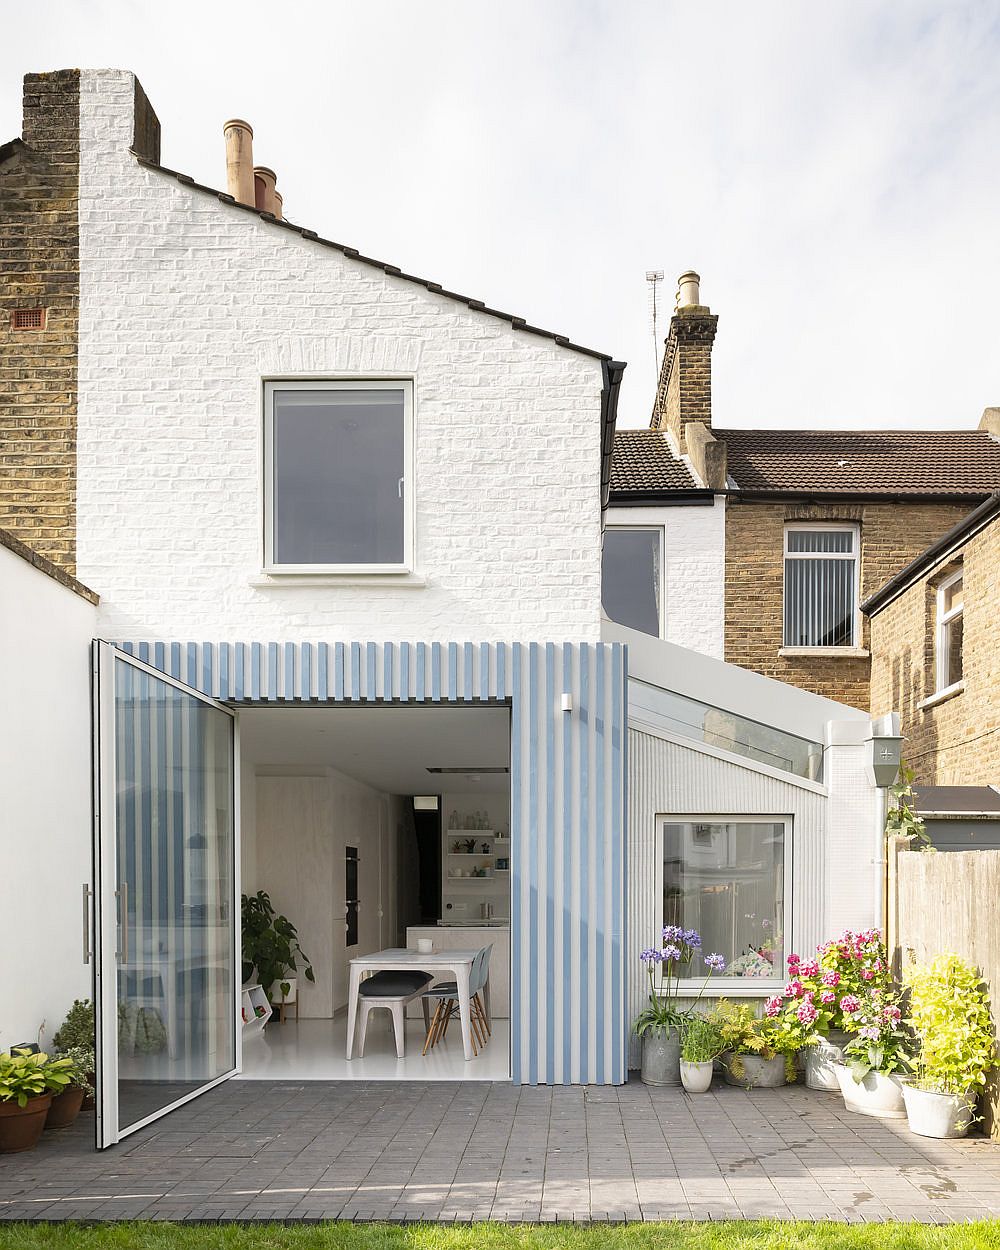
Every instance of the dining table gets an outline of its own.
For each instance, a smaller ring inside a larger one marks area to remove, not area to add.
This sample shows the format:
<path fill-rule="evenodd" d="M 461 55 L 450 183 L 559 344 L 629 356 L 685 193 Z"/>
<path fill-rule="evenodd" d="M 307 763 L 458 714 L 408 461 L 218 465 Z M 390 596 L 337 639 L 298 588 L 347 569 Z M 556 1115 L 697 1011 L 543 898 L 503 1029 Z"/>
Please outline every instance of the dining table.
<path fill-rule="evenodd" d="M 390 948 L 366 955 L 353 957 L 349 962 L 350 974 L 348 1007 L 346 1056 L 349 1061 L 354 1058 L 355 1036 L 360 984 L 366 975 L 382 971 L 424 971 L 434 974 L 436 980 L 440 980 L 443 972 L 453 972 L 457 987 L 464 1055 L 466 1062 L 474 1058 L 472 1034 L 470 982 L 472 965 L 479 953 L 477 949 L 444 950 L 428 953 L 402 948 Z M 485 1009 L 488 1019 L 490 1012 L 488 979 L 484 987 Z"/>

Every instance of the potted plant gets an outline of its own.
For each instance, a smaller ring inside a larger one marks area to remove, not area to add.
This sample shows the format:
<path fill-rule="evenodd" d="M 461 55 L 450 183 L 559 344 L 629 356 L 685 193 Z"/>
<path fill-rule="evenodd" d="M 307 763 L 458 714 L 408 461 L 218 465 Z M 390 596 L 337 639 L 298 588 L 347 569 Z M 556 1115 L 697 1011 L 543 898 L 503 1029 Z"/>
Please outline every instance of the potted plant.
<path fill-rule="evenodd" d="M 86 1000 L 74 1000 L 62 1024 L 53 1037 L 53 1043 L 58 1053 L 88 1051 L 91 1059 L 91 1066 L 83 1071 L 87 1079 L 88 1089 L 85 1093 L 81 1110 L 92 1110 L 94 1105 L 93 1094 L 95 1083 L 95 1071 L 94 1058 L 96 1043 L 96 1031 L 93 1002 Z"/>
<path fill-rule="evenodd" d="M 901 1026 L 902 1014 L 897 994 L 873 988 L 862 996 L 848 999 L 843 1006 L 847 1028 L 855 1035 L 843 1047 L 843 1061 L 833 1065 L 846 1108 L 854 1112 L 884 1119 L 903 1119 L 905 1115 L 900 1074 L 910 1070 L 909 1052 L 913 1043 Z"/>
<path fill-rule="evenodd" d="M 72 1061 L 68 1059 L 54 1059 L 44 1052 L 31 1052 L 23 1048 L 12 1053 L 0 1053 L 0 1153 L 19 1152 L 34 1148 L 40 1138 L 54 1093 L 59 1093 L 69 1084 Z"/>
<path fill-rule="evenodd" d="M 909 1022 L 919 1046 L 914 1063 L 914 1076 L 903 1079 L 903 1095 L 910 1130 L 919 1135 L 936 1138 L 964 1137 L 975 1116 L 975 1102 L 996 1060 L 996 1047 L 987 998 L 979 972 L 954 954 L 940 954 L 928 964 L 909 969 L 904 979 L 909 995 Z"/>
<path fill-rule="evenodd" d="M 759 1017 L 751 1003 L 734 1004 L 721 999 L 708 1017 L 720 1032 L 723 1048 L 721 1056 L 726 1083 L 748 1089 L 759 1087 L 774 1088 L 794 1079 L 794 1056 L 804 1043 L 806 1026 L 777 1021 L 776 1015 Z M 779 997 L 768 1001 L 771 1005 L 782 1003 Z"/>
<path fill-rule="evenodd" d="M 80 1046 L 60 1050 L 57 1059 L 68 1060 L 72 1066 L 66 1070 L 70 1082 L 59 1092 L 54 1093 L 44 1126 L 46 1130 L 69 1127 L 74 1123 L 83 1107 L 85 1098 L 93 1098 L 93 1087 L 94 1053 L 92 1048 Z"/>
<path fill-rule="evenodd" d="M 714 1070 L 714 1061 L 722 1052 L 724 1045 L 720 1031 L 713 1021 L 701 1015 L 690 1015 L 683 1025 L 680 1061 L 680 1076 L 683 1087 L 687 1093 L 704 1093 L 709 1090 Z"/>
<path fill-rule="evenodd" d="M 267 893 L 259 890 L 255 895 L 242 895 L 242 969 L 244 982 L 250 981 L 256 967 L 258 981 L 270 1001 L 293 1001 L 293 987 L 299 959 L 304 964 L 303 973 L 310 982 L 315 982 L 313 967 L 299 945 L 296 928 L 288 919 L 276 912 Z"/>
<path fill-rule="evenodd" d="M 701 997 L 711 975 L 726 966 L 722 955 L 713 954 L 703 957 L 708 970 L 699 992 L 688 1007 L 682 1010 L 679 1005 L 679 982 L 689 971 L 697 950 L 701 948 L 701 938 L 696 930 L 670 925 L 662 929 L 661 946 L 647 949 L 639 957 L 646 966 L 650 990 L 648 1004 L 633 1023 L 635 1031 L 642 1041 L 641 1080 L 653 1086 L 672 1086 L 680 1084 L 681 1027 Z"/>
<path fill-rule="evenodd" d="M 843 1062 L 844 1048 L 848 1041 L 850 1010 L 844 1011 L 845 1000 L 849 1007 L 873 988 L 888 994 L 891 984 L 887 955 L 879 931 L 873 929 L 857 933 L 846 929 L 840 936 L 817 947 L 816 957 L 804 959 L 795 954 L 789 955 L 787 962 L 789 978 L 783 992 L 787 1014 L 796 1014 L 804 1001 L 810 1003 L 817 1013 L 812 1024 L 814 1036 L 805 1056 L 806 1085 L 813 1089 L 834 1091 L 840 1089 L 834 1065 Z"/>

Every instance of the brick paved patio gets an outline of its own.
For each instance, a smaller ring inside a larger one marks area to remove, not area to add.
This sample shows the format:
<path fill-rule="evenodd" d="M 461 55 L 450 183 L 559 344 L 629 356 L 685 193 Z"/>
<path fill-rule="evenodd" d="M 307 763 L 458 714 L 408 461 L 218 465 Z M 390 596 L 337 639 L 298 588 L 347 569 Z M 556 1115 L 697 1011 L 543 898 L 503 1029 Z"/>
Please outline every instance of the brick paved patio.
<path fill-rule="evenodd" d="M 636 1083 L 617 1088 L 533 1088 L 487 1083 L 282 1083 L 231 1081 L 101 1155 L 92 1150 L 92 1116 L 62 1134 L 48 1133 L 36 1152 L 0 1158 L 0 1219 L 172 1219 L 613 1220 L 771 1217 L 849 1220 L 915 1219 L 934 1223 L 1000 1216 L 1000 1147 L 979 1136 L 960 1142 L 935 1142 L 911 1136 L 903 1124 L 891 1125 L 845 1112 L 839 1096 L 816 1094 L 798 1086 L 750 1093 L 720 1085 L 698 1099 Z"/>

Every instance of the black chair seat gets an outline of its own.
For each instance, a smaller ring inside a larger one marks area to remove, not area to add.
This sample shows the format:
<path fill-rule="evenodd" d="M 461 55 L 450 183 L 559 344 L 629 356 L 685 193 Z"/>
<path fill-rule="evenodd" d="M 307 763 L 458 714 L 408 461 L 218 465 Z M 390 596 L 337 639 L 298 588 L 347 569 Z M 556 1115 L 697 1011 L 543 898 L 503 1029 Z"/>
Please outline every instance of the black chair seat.
<path fill-rule="evenodd" d="M 384 997 L 405 996 L 418 993 L 422 989 L 433 979 L 432 975 L 423 971 L 383 970 L 361 982 L 358 993 L 362 996 Z"/>
<path fill-rule="evenodd" d="M 458 998 L 458 992 L 457 982 L 441 982 L 430 987 L 426 992 L 429 995 Z"/>

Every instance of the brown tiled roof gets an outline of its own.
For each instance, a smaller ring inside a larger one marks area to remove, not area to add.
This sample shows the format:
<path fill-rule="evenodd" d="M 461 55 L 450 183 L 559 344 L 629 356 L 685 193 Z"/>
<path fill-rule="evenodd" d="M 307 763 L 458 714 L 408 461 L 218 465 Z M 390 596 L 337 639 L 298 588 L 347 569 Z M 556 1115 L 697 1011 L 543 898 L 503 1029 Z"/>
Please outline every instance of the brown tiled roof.
<path fill-rule="evenodd" d="M 727 445 L 728 476 L 739 490 L 750 492 L 795 492 L 875 495 L 934 495 L 984 497 L 1000 489 L 1000 444 L 983 430 L 905 431 L 895 430 L 843 431 L 714 429 L 713 434 Z"/>
<path fill-rule="evenodd" d="M 649 492 L 700 489 L 686 466 L 673 452 L 665 436 L 658 431 L 647 429 L 616 430 L 611 479 L 611 494 L 626 492 Z"/>

